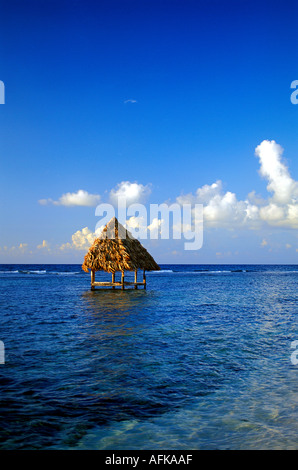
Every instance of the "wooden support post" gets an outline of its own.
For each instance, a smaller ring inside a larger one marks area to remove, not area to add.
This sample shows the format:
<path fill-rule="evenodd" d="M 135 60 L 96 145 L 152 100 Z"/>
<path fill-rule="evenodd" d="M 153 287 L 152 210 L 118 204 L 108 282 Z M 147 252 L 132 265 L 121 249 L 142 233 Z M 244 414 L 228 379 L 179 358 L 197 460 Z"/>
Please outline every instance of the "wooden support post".
<path fill-rule="evenodd" d="M 135 273 L 134 282 L 137 283 L 137 270 L 136 268 Z M 134 287 L 136 289 L 138 289 L 138 287 L 136 283 Z"/>
<path fill-rule="evenodd" d="M 112 275 L 112 283 L 115 283 L 115 272 L 113 272 Z M 112 289 L 115 289 L 115 286 L 112 286 Z"/>
<path fill-rule="evenodd" d="M 124 271 L 122 271 L 121 282 L 121 287 L 123 291 L 125 287 L 124 286 Z"/>
<path fill-rule="evenodd" d="M 144 289 L 146 289 L 146 281 L 145 268 L 143 271 L 143 279 Z"/>
<path fill-rule="evenodd" d="M 93 270 L 91 270 L 91 290 L 94 290 L 95 288 L 93 284 L 95 281 L 95 271 Z"/>

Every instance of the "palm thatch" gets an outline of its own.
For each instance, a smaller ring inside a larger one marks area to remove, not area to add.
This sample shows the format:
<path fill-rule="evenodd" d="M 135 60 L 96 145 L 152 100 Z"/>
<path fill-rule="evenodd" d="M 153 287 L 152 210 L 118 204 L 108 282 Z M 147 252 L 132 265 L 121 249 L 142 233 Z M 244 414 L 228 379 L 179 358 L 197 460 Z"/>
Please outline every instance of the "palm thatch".
<path fill-rule="evenodd" d="M 104 228 L 101 234 L 93 243 L 88 252 L 85 256 L 82 268 L 87 273 L 88 269 L 95 271 L 103 270 L 107 272 L 114 273 L 118 271 L 124 272 L 124 270 L 133 271 L 140 269 L 151 271 L 154 270 L 161 270 L 153 258 L 137 239 L 134 238 L 131 233 L 122 226 L 114 216 Z"/>

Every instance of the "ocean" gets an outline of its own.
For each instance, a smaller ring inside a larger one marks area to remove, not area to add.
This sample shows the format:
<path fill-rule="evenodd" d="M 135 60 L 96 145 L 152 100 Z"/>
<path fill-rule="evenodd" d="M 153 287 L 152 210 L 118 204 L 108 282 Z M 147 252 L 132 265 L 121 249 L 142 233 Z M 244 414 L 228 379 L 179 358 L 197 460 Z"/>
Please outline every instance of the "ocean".
<path fill-rule="evenodd" d="M 39 449 L 107 449 L 119 450 L 166 449 L 185 450 L 208 449 L 298 449 L 297 429 L 298 417 L 298 366 L 295 361 L 294 341 L 298 340 L 298 266 L 241 265 L 161 265 L 161 271 L 147 273 L 147 289 L 112 290 L 99 288 L 95 291 L 90 291 L 90 276 L 82 271 L 80 265 L 0 265 L 0 339 L 4 348 L 4 363 L 0 364 L 0 449 L 14 450 Z M 110 274 L 96 273 L 97 280 L 110 280 Z"/>

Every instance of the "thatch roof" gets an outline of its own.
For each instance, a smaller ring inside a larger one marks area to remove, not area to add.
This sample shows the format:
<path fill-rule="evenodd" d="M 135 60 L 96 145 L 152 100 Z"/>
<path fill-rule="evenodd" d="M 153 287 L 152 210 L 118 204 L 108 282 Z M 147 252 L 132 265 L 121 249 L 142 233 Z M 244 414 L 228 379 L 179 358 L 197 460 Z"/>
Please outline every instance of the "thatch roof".
<path fill-rule="evenodd" d="M 122 226 L 114 216 L 104 228 L 101 234 L 93 243 L 88 252 L 85 256 L 82 268 L 86 273 L 90 269 L 95 271 L 102 270 L 113 273 L 113 272 L 126 270 L 133 271 L 137 269 L 144 269 L 149 271 L 154 270 L 161 270 L 153 258 L 137 239 L 134 238 L 131 233 Z"/>

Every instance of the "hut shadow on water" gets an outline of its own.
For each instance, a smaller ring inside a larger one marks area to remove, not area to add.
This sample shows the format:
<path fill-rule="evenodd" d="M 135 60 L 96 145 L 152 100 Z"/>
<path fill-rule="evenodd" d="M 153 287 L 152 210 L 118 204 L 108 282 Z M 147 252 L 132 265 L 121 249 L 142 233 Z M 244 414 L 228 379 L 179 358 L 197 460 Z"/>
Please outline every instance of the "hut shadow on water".
<path fill-rule="evenodd" d="M 150 300 L 152 297 L 152 293 L 145 290 L 140 291 L 126 290 L 112 290 L 107 288 L 93 291 L 88 290 L 83 293 L 82 297 L 86 305 L 88 311 L 95 315 L 99 315 L 107 314 L 119 316 L 120 315 L 140 312 L 144 307 L 148 307 L 150 304 Z"/>
<path fill-rule="evenodd" d="M 127 290 L 123 291 L 119 290 L 102 289 L 94 291 L 87 291 L 82 294 L 83 306 L 86 320 L 93 339 L 101 340 L 109 338 L 119 339 L 121 337 L 129 337 L 133 338 L 143 334 L 146 330 L 151 328 L 152 320 L 151 314 L 154 309 L 154 305 L 156 301 L 156 295 L 151 291 L 137 291 Z"/>

